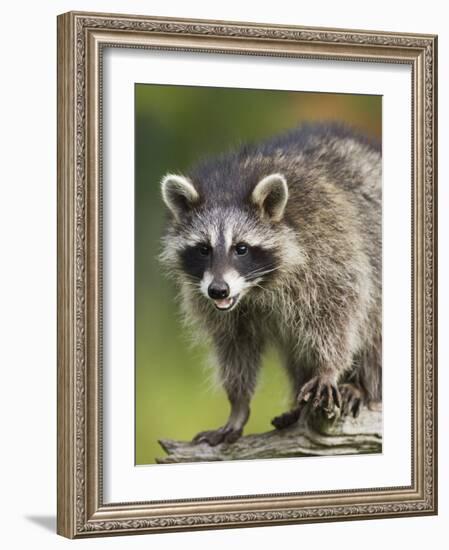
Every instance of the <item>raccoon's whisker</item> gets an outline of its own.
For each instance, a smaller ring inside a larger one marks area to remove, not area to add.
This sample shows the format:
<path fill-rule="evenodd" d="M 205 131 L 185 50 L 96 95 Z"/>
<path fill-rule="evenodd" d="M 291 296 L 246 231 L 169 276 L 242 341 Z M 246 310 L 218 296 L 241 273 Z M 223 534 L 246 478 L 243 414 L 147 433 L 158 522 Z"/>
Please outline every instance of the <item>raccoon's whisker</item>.
<path fill-rule="evenodd" d="M 280 269 L 280 267 L 273 267 L 275 268 L 267 269 L 261 269 L 250 272 L 246 275 L 247 280 L 255 279 L 262 276 Z"/>
<path fill-rule="evenodd" d="M 257 287 L 265 291 L 266 289 L 268 292 L 272 292 L 271 290 L 267 289 L 260 284 L 258 283 L 254 283 L 253 286 L 256 287 Z"/>
<path fill-rule="evenodd" d="M 247 273 L 247 276 L 249 276 L 260 273 L 264 273 L 270 270 L 272 268 L 268 266 L 264 267 L 266 268 L 259 268 L 254 270 Z"/>
<path fill-rule="evenodd" d="M 184 283 L 185 282 L 186 284 L 195 285 L 193 284 L 198 284 L 193 278 L 185 277 Z"/>
<path fill-rule="evenodd" d="M 194 281 L 185 280 L 183 283 L 184 284 L 191 287 L 197 288 L 199 289 L 201 284 Z"/>

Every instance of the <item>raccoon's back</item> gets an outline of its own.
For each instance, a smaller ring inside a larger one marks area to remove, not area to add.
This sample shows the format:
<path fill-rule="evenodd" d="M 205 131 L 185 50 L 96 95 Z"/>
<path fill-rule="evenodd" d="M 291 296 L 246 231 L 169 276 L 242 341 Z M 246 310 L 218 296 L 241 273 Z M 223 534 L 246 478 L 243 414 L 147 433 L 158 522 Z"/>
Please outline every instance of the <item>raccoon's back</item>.
<path fill-rule="evenodd" d="M 298 192 L 309 195 L 315 190 L 321 191 L 328 183 L 352 195 L 347 199 L 375 202 L 378 207 L 381 202 L 381 148 L 379 143 L 344 126 L 319 124 L 302 126 L 283 135 L 273 138 L 261 147 L 262 155 L 272 157 L 274 166 L 285 173 L 293 201 Z"/>
<path fill-rule="evenodd" d="M 381 159 L 380 145 L 364 136 L 346 127 L 336 124 L 307 124 L 257 143 L 247 144 L 239 148 L 215 157 L 210 157 L 196 165 L 189 174 L 193 180 L 205 202 L 227 206 L 234 204 L 239 205 L 248 201 L 252 191 L 260 179 L 272 173 L 281 173 L 286 177 L 293 201 L 302 199 L 304 193 L 308 194 L 317 186 L 326 179 L 348 192 L 361 196 L 366 200 L 381 203 L 380 173 Z"/>

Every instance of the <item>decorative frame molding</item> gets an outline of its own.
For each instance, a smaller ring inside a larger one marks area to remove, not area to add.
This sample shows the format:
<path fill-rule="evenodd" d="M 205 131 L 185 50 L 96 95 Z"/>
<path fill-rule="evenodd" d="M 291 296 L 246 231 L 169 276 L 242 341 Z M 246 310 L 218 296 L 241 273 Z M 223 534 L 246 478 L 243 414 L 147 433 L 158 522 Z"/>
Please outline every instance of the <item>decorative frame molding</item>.
<path fill-rule="evenodd" d="M 59 534 L 72 538 L 98 535 L 249 526 L 437 514 L 437 393 L 437 293 L 436 172 L 437 36 L 268 25 L 71 12 L 58 16 L 58 514 L 57 529 Z M 102 50 L 104 46 L 163 49 L 253 55 L 410 64 L 412 71 L 413 247 L 412 256 L 413 294 L 412 485 L 405 487 L 367 489 L 279 495 L 216 498 L 140 503 L 104 504 L 102 500 L 101 385 L 102 350 L 101 195 L 101 120 Z"/>

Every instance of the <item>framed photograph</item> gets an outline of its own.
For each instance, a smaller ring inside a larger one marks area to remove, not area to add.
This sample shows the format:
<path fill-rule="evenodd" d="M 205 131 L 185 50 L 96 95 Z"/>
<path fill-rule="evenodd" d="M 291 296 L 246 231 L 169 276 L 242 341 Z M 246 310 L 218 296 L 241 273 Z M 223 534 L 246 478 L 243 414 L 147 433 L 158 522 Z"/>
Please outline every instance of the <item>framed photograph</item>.
<path fill-rule="evenodd" d="M 106 535 L 437 514 L 436 363 L 436 127 L 437 36 L 71 12 L 58 16 L 58 534 L 72 538 Z"/>

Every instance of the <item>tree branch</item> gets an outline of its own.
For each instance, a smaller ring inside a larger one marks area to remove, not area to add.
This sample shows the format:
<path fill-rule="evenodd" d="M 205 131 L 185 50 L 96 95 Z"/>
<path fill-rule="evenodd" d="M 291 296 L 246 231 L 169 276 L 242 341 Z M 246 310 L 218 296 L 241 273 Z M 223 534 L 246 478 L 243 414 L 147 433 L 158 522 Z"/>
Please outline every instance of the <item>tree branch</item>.
<path fill-rule="evenodd" d="M 282 458 L 304 456 L 325 456 L 372 453 L 382 453 L 382 413 L 380 404 L 367 408 L 363 408 L 356 419 L 351 416 L 339 417 L 330 420 L 322 416 L 305 414 L 294 426 L 281 430 L 274 430 L 259 434 L 248 435 L 240 438 L 235 444 L 222 444 L 212 447 L 205 443 L 198 444 L 190 442 L 165 439 L 158 441 L 168 456 L 157 459 L 157 463 L 173 463 L 271 458 Z"/>

